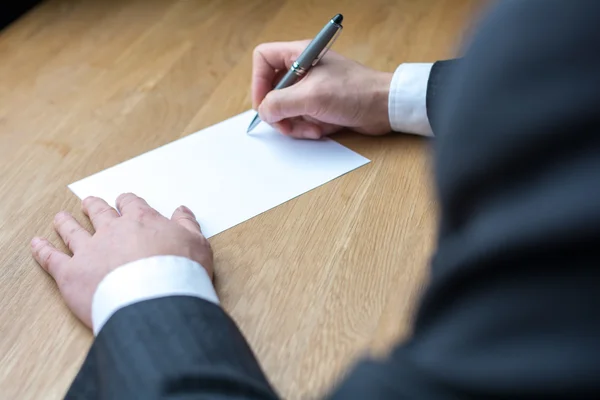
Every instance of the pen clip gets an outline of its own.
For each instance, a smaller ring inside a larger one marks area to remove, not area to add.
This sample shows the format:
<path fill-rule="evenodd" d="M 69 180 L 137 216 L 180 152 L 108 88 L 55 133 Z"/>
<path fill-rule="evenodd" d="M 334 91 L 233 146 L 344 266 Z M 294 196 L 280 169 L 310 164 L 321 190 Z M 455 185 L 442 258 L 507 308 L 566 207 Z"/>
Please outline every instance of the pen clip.
<path fill-rule="evenodd" d="M 338 25 L 339 28 L 334 35 L 327 45 L 319 55 L 312 63 L 313 68 L 318 62 L 319 62 L 328 51 L 336 40 L 341 32 L 343 28 L 342 25 Z"/>

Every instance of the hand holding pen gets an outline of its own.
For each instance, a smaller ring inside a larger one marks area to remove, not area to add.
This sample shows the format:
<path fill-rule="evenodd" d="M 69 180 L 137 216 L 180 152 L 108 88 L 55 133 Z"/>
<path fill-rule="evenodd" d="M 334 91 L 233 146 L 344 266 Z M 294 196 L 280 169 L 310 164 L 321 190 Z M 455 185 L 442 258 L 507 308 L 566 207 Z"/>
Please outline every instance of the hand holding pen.
<path fill-rule="evenodd" d="M 298 82 L 290 86 L 273 90 L 284 70 L 289 76 L 289 71 L 310 43 L 309 41 L 264 43 L 255 49 L 253 58 L 252 95 L 253 108 L 258 110 L 261 119 L 286 135 L 298 138 L 317 139 L 344 128 L 349 128 L 361 133 L 372 135 L 384 134 L 390 131 L 388 112 L 388 96 L 392 74 L 371 69 L 331 51 L 319 61 L 319 65 L 312 69 Z"/>

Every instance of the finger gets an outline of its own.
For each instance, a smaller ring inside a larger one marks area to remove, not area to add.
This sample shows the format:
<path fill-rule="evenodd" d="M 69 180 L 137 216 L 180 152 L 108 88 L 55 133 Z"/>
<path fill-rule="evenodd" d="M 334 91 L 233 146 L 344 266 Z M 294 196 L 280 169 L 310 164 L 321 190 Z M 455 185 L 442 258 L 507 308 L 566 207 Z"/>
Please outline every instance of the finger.
<path fill-rule="evenodd" d="M 301 118 L 291 118 L 290 121 L 290 131 L 289 135 L 296 138 L 301 139 L 306 139 L 319 140 L 323 135 L 322 127 L 315 123 L 305 120 Z"/>
<path fill-rule="evenodd" d="M 252 100 L 254 109 L 258 109 L 258 107 L 269 91 L 273 89 L 273 81 L 279 71 L 289 69 L 296 59 L 307 46 L 308 41 L 297 41 L 293 42 L 278 42 L 261 44 L 255 48 L 253 55 L 252 88 Z"/>
<path fill-rule="evenodd" d="M 31 240 L 31 247 L 34 258 L 41 267 L 52 276 L 55 280 L 70 259 L 70 257 L 57 249 L 46 239 L 36 237 Z"/>
<path fill-rule="evenodd" d="M 277 130 L 279 132 L 286 136 L 291 136 L 292 128 L 291 120 L 287 119 L 274 123 L 270 125 Z"/>
<path fill-rule="evenodd" d="M 83 200 L 82 205 L 82 210 L 89 218 L 93 226 L 96 231 L 105 226 L 112 221 L 118 218 L 120 216 L 113 207 L 109 206 L 107 202 L 102 199 L 91 196 Z"/>
<path fill-rule="evenodd" d="M 139 218 L 145 215 L 158 216 L 158 212 L 148 205 L 148 203 L 143 199 L 132 193 L 126 193 L 119 195 L 116 201 L 117 211 L 123 216 L 130 216 L 134 218 Z"/>
<path fill-rule="evenodd" d="M 312 140 L 320 139 L 323 135 L 322 129 L 318 124 L 307 121 L 297 117 L 282 120 L 272 124 L 275 129 L 284 135 L 296 138 L 297 139 L 314 139 Z"/>
<path fill-rule="evenodd" d="M 87 240 L 91 238 L 90 233 L 79 224 L 69 213 L 62 211 L 57 214 L 54 219 L 54 227 L 68 248 L 74 253 L 84 245 Z"/>
<path fill-rule="evenodd" d="M 258 108 L 258 112 L 261 119 L 268 124 L 272 124 L 288 118 L 311 115 L 313 111 L 323 107 L 318 102 L 315 93 L 304 81 L 295 85 L 279 90 L 272 91 L 268 93 Z"/>
<path fill-rule="evenodd" d="M 327 136 L 339 131 L 343 128 L 339 125 L 328 123 L 321 121 L 309 116 L 307 116 L 303 118 L 309 122 L 313 123 L 319 126 L 321 130 L 322 136 Z"/>
<path fill-rule="evenodd" d="M 340 130 L 342 128 L 338 125 L 332 124 L 322 122 L 308 116 L 306 117 L 298 117 L 281 120 L 281 121 L 271 124 L 276 130 L 285 135 L 299 139 L 318 139 L 331 134 Z"/>
<path fill-rule="evenodd" d="M 182 205 L 174 211 L 171 220 L 176 222 L 180 225 L 185 228 L 189 231 L 196 234 L 202 234 L 200 226 L 193 212 L 187 207 Z"/>

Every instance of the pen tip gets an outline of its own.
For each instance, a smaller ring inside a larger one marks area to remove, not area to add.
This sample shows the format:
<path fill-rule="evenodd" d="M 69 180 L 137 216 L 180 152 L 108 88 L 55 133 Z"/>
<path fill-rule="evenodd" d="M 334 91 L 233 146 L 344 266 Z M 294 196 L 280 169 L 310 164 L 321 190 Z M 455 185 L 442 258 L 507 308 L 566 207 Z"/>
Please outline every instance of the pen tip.
<path fill-rule="evenodd" d="M 257 113 L 250 124 L 247 130 L 247 134 L 251 132 L 261 121 L 259 117 L 258 113 Z"/>
<path fill-rule="evenodd" d="M 332 18 L 333 22 L 339 25 L 342 23 L 343 19 L 343 15 L 342 14 L 338 14 Z"/>

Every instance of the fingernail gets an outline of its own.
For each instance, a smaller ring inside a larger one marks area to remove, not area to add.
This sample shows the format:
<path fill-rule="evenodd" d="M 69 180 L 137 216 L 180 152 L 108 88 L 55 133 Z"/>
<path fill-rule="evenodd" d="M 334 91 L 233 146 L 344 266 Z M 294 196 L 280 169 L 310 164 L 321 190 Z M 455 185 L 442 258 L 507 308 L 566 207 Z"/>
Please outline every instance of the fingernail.
<path fill-rule="evenodd" d="M 69 212 L 62 210 L 60 211 L 55 215 L 58 217 L 68 217 L 72 215 Z"/>
<path fill-rule="evenodd" d="M 57 213 L 54 218 L 54 221 L 60 221 L 62 219 L 70 216 L 70 214 L 65 211 L 61 211 Z"/>
<path fill-rule="evenodd" d="M 38 245 L 41 241 L 42 240 L 38 237 L 34 237 L 31 241 L 31 246 L 34 247 Z"/>

